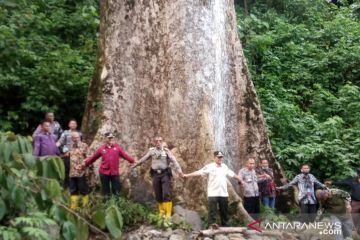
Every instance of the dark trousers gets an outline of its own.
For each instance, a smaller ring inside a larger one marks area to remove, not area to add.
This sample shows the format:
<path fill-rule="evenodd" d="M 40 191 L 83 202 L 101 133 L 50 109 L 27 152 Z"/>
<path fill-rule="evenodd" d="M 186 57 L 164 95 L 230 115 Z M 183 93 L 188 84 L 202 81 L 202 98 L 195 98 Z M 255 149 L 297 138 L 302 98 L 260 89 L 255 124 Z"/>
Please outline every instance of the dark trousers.
<path fill-rule="evenodd" d="M 155 193 L 156 200 L 161 203 L 162 202 L 167 202 L 171 201 L 170 178 L 169 174 L 165 173 L 161 173 L 163 174 L 154 174 L 152 178 L 153 188 L 153 189 Z"/>
<path fill-rule="evenodd" d="M 259 196 L 254 196 L 256 197 L 244 197 L 244 207 L 245 209 L 248 213 L 253 219 L 258 219 L 260 211 L 260 200 Z"/>
<path fill-rule="evenodd" d="M 360 232 L 360 201 L 351 200 L 351 213 L 353 221 L 354 226 L 357 231 Z"/>
<path fill-rule="evenodd" d="M 109 198 L 110 194 L 110 183 L 111 185 L 111 189 L 113 194 L 119 196 L 120 194 L 121 188 L 120 179 L 118 175 L 114 176 L 112 175 L 100 174 L 100 179 L 101 183 L 102 193 L 105 198 Z"/>
<path fill-rule="evenodd" d="M 338 232 L 334 234 L 335 240 L 343 240 L 349 237 L 352 239 L 352 232 L 353 224 L 351 219 L 350 216 L 345 216 L 347 215 L 341 216 L 332 215 L 330 216 L 332 224 L 340 225 L 341 227 L 341 232 Z"/>
<path fill-rule="evenodd" d="M 86 177 L 84 176 L 80 177 L 71 177 L 69 178 L 69 182 L 70 194 L 73 195 L 86 195 L 89 193 L 89 189 L 87 184 Z"/>
<path fill-rule="evenodd" d="M 316 204 L 306 204 L 300 203 L 300 212 L 301 216 L 300 217 L 300 221 L 306 223 L 313 222 L 315 220 L 316 216 L 317 209 L 316 208 Z"/>
<path fill-rule="evenodd" d="M 68 188 L 70 183 L 69 182 L 70 163 L 70 157 L 65 157 L 63 158 L 65 171 L 64 184 L 64 188 Z"/>
<path fill-rule="evenodd" d="M 222 227 L 223 226 L 227 226 L 228 224 L 228 197 L 208 197 L 208 206 L 209 210 L 208 215 L 208 224 L 209 226 L 212 224 L 216 223 L 217 207 L 218 206 L 219 206 L 221 222 Z"/>

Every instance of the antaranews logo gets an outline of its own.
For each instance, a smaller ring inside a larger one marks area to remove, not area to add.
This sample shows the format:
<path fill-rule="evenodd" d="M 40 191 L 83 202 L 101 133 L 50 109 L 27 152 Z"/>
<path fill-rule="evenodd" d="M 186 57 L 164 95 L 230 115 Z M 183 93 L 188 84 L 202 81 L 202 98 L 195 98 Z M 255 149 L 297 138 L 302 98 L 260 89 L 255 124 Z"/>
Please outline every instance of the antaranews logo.
<path fill-rule="evenodd" d="M 267 222 L 263 225 L 263 229 L 266 230 L 301 230 L 306 230 L 311 229 L 318 230 L 320 235 L 338 235 L 342 233 L 341 226 L 341 222 L 333 222 L 335 223 L 316 221 L 318 222 L 305 223 L 294 221 L 296 222 Z M 261 227 L 261 221 L 262 220 L 258 219 L 248 224 L 247 227 L 258 232 L 262 232 L 263 231 Z"/>
<path fill-rule="evenodd" d="M 258 219 L 253 222 L 248 224 L 247 227 L 254 230 L 258 232 L 262 232 L 261 227 L 261 221 L 262 220 Z M 256 226 L 257 225 L 259 226 Z"/>

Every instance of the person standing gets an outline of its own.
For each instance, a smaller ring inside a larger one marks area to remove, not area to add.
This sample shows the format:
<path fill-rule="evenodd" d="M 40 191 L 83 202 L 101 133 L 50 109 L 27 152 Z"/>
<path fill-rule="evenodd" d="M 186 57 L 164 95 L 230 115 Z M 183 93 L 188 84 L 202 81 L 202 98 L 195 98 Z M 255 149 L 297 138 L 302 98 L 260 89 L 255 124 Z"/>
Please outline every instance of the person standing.
<path fill-rule="evenodd" d="M 33 139 L 34 143 L 33 156 L 37 157 L 48 156 L 55 156 L 60 154 L 60 153 L 55 141 L 56 137 L 49 131 L 51 131 L 50 122 L 49 122 L 45 120 L 41 124 L 41 130 L 38 134 L 37 133 Z"/>
<path fill-rule="evenodd" d="M 270 179 L 270 176 L 266 176 L 264 179 L 258 180 L 257 177 L 255 170 L 255 159 L 251 158 L 249 158 L 246 163 L 246 167 L 245 167 L 241 169 L 240 170 L 238 174 L 240 178 L 240 183 L 244 189 L 244 208 L 253 219 L 257 219 L 260 212 L 260 203 L 258 183 L 262 183 L 266 181 L 266 179 Z"/>
<path fill-rule="evenodd" d="M 269 167 L 269 164 L 267 159 L 262 159 L 261 162 L 260 166 L 255 170 L 257 175 L 258 180 L 265 180 L 258 184 L 260 196 L 260 199 L 263 205 L 274 209 L 275 207 L 276 190 L 275 187 L 274 177 L 272 168 Z"/>
<path fill-rule="evenodd" d="M 63 131 L 60 124 L 56 121 L 55 120 L 55 116 L 53 112 L 47 112 L 45 115 L 45 121 L 49 122 L 50 124 L 50 133 L 54 134 L 55 138 L 55 141 L 57 141 L 60 137 Z M 41 123 L 36 129 L 33 134 L 32 136 L 34 139 L 36 135 L 41 132 L 42 126 L 41 128 Z"/>
<path fill-rule="evenodd" d="M 82 169 L 89 166 L 101 157 L 102 159 L 99 169 L 102 193 L 106 201 L 110 196 L 110 185 L 113 194 L 119 197 L 121 189 L 121 185 L 119 177 L 119 168 L 120 158 L 123 158 L 127 161 L 132 164 L 136 161 L 130 156 L 117 144 L 113 142 L 114 134 L 108 131 L 105 135 L 105 144 L 98 148 L 95 153 L 91 156 L 85 159 L 81 164 L 77 166 L 77 169 Z"/>
<path fill-rule="evenodd" d="M 77 122 L 75 119 L 71 119 L 68 124 L 69 129 L 64 131 L 59 139 L 56 144 L 61 150 L 65 168 L 65 172 L 64 187 L 69 187 L 69 179 L 70 163 L 70 159 L 69 152 L 71 149 L 73 143 L 72 138 L 72 133 L 76 132 L 79 133 L 80 138 L 81 138 L 81 134 L 77 129 Z"/>
<path fill-rule="evenodd" d="M 360 233 L 360 168 L 358 168 L 357 171 L 357 175 L 354 177 L 332 183 L 337 186 L 341 186 L 350 187 L 351 189 L 351 213 L 354 225 L 359 235 Z"/>
<path fill-rule="evenodd" d="M 134 167 L 140 165 L 151 158 L 151 165 L 150 174 L 152 177 L 153 191 L 154 189 L 155 196 L 158 203 L 160 216 L 163 217 L 170 218 L 172 212 L 171 189 L 171 179 L 172 175 L 170 165 L 168 164 L 173 163 L 176 169 L 180 176 L 183 176 L 183 174 L 180 166 L 176 159 L 169 149 L 163 147 L 163 139 L 160 137 L 155 137 L 154 141 L 155 147 L 149 149 L 145 156 L 140 159 Z"/>
<path fill-rule="evenodd" d="M 207 194 L 208 196 L 208 225 L 210 226 L 216 224 L 217 207 L 219 206 L 220 211 L 221 225 L 224 226 L 228 226 L 228 196 L 229 196 L 227 188 L 227 177 L 235 178 L 240 181 L 239 177 L 223 163 L 223 159 L 224 155 L 220 151 L 216 151 L 213 153 L 214 157 L 214 162 L 206 165 L 201 169 L 191 173 L 182 175 L 186 178 L 197 176 L 208 176 Z"/>
<path fill-rule="evenodd" d="M 87 157 L 89 150 L 88 145 L 82 141 L 79 133 L 75 131 L 71 133 L 72 143 L 69 153 L 70 162 L 69 167 L 70 167 L 69 176 L 69 185 L 70 191 L 71 209 L 76 209 L 78 206 L 79 196 L 82 195 L 82 206 L 87 207 L 89 202 L 89 198 L 88 194 L 89 190 L 86 180 L 85 171 L 76 169 L 76 166 L 80 164 Z"/>
<path fill-rule="evenodd" d="M 68 125 L 69 129 L 64 131 L 63 132 L 57 142 L 57 146 L 61 148 L 63 153 L 70 151 L 71 147 L 73 143 L 72 138 L 72 133 L 74 132 L 78 132 L 81 139 L 82 135 L 81 132 L 77 129 L 78 125 L 77 126 L 77 121 L 74 119 L 70 119 Z"/>
<path fill-rule="evenodd" d="M 313 222 L 316 216 L 316 203 L 317 203 L 315 195 L 314 190 L 315 185 L 318 185 L 320 188 L 327 189 L 327 187 L 316 179 L 310 172 L 310 166 L 307 164 L 303 164 L 301 168 L 301 174 L 299 174 L 291 181 L 287 184 L 283 186 L 275 188 L 278 190 L 285 190 L 292 186 L 297 185 L 299 190 L 298 197 L 300 208 L 301 218 L 302 222 L 307 222 L 305 223 Z"/>

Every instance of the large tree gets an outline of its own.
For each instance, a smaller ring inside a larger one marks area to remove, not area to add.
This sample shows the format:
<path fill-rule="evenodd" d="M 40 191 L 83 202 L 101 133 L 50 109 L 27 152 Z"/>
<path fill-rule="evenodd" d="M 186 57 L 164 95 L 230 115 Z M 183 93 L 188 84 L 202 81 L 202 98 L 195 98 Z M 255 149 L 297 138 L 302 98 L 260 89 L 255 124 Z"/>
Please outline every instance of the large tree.
<path fill-rule="evenodd" d="M 109 130 L 114 131 L 120 144 L 133 155 L 139 157 L 147 151 L 155 135 L 161 135 L 180 163 L 185 173 L 193 171 L 212 161 L 212 151 L 221 149 L 225 154 L 225 161 L 235 172 L 241 168 L 248 157 L 266 158 L 275 163 L 266 131 L 264 120 L 254 87 L 251 81 L 240 41 L 239 41 L 233 0 L 102 0 L 100 4 L 101 12 L 99 49 L 96 70 L 90 85 L 83 123 L 83 131 L 94 148 L 101 144 L 103 133 Z M 195 209 L 203 209 L 206 201 L 206 180 L 201 178 L 184 180 L 175 177 L 174 186 L 176 199 Z M 145 181 L 130 179 L 129 183 L 132 197 L 147 201 L 152 199 L 148 170 L 149 164 L 142 167 L 141 176 Z M 232 200 L 240 200 L 231 187 Z M 276 165 L 278 180 L 281 176 Z"/>

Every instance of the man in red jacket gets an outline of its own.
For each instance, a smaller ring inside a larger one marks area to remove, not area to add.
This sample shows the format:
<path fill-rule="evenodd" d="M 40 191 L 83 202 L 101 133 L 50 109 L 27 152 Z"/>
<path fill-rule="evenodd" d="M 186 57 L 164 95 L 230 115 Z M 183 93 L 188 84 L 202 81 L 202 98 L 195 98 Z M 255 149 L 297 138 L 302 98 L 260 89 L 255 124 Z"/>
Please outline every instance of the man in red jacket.
<path fill-rule="evenodd" d="M 104 134 L 106 139 L 104 145 L 97 149 L 97 151 L 91 156 L 85 159 L 82 163 L 78 168 L 82 169 L 90 165 L 95 162 L 98 158 L 102 157 L 102 161 L 99 170 L 102 192 L 102 193 L 106 199 L 110 196 L 110 184 L 111 182 L 112 194 L 119 195 L 121 187 L 119 176 L 119 169 L 120 157 L 123 158 L 132 164 L 136 161 L 130 156 L 117 144 L 113 142 L 114 135 L 110 131 Z"/>

